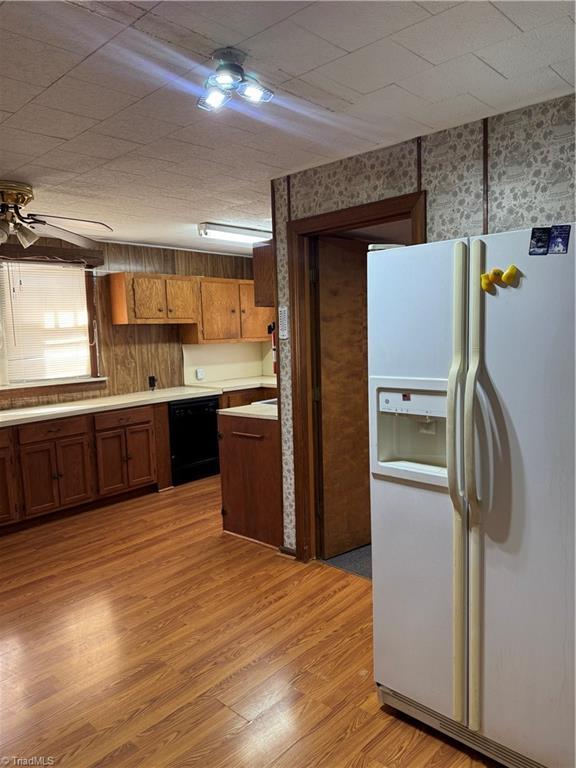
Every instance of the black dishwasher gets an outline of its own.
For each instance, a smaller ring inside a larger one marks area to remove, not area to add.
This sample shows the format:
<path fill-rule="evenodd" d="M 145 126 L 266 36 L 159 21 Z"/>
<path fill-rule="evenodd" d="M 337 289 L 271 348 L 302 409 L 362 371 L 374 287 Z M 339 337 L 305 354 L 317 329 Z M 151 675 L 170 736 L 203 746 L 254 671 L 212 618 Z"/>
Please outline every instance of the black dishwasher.
<path fill-rule="evenodd" d="M 218 397 L 211 397 L 169 402 L 170 444 L 171 448 L 172 482 L 177 485 L 219 473 L 219 467 L 217 417 Z"/>

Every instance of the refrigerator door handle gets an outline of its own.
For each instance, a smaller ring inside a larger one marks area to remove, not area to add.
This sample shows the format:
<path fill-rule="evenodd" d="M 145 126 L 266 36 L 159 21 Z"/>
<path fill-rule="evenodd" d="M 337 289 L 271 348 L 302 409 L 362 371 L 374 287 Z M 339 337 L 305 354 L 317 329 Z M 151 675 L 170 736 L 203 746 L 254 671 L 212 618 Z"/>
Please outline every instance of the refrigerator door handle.
<path fill-rule="evenodd" d="M 470 340 L 469 365 L 465 387 L 464 414 L 464 466 L 466 495 L 469 508 L 469 557 L 468 566 L 469 588 L 469 637 L 468 656 L 469 728 L 474 731 L 480 730 L 481 720 L 481 692 L 480 688 L 481 672 L 482 620 L 481 615 L 482 598 L 481 593 L 481 508 L 478 496 L 475 449 L 475 409 L 477 382 L 482 367 L 483 357 L 482 341 L 483 337 L 483 292 L 481 288 L 481 275 L 484 271 L 485 257 L 485 243 L 480 240 L 474 240 L 471 245 L 470 316 Z"/>
<path fill-rule="evenodd" d="M 458 395 L 463 379 L 466 357 L 466 308 L 467 246 L 465 242 L 459 242 L 454 245 L 453 296 L 453 317 L 452 360 L 448 378 L 447 395 L 447 420 L 446 425 L 447 437 L 446 450 L 448 486 L 453 508 L 453 637 L 453 718 L 459 722 L 464 723 L 466 714 L 465 691 L 466 627 L 466 606 L 465 545 L 466 539 L 464 505 L 459 478 L 458 426 L 457 421 Z"/>

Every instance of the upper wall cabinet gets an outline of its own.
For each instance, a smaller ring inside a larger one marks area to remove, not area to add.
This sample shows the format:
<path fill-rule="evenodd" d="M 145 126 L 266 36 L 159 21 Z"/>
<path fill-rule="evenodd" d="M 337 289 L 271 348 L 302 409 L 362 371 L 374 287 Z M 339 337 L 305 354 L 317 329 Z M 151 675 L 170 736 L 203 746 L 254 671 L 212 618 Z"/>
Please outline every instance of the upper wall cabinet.
<path fill-rule="evenodd" d="M 249 280 L 235 280 L 216 278 L 201 278 L 201 307 L 202 320 L 199 325 L 182 328 L 182 342 L 189 344 L 226 343 L 269 340 L 268 327 L 274 320 L 274 310 L 256 307 L 254 300 L 254 282 Z"/>
<path fill-rule="evenodd" d="M 253 247 L 253 266 L 255 297 L 255 305 L 258 307 L 274 307 L 276 302 L 276 270 L 274 246 L 274 241 L 258 244 Z"/>
<path fill-rule="evenodd" d="M 199 323 L 201 319 L 200 296 L 200 278 L 193 276 L 160 275 L 156 274 L 113 273 L 108 276 L 110 287 L 112 319 L 113 324 L 178 324 Z"/>

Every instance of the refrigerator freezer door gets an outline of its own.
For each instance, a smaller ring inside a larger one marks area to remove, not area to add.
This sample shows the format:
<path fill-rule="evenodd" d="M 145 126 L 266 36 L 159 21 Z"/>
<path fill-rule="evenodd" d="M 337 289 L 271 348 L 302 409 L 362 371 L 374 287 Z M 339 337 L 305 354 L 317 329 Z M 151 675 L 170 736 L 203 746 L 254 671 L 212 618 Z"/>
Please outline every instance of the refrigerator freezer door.
<path fill-rule="evenodd" d="M 478 378 L 476 445 L 482 564 L 481 579 L 482 593 L 480 633 L 482 651 L 479 674 L 480 733 L 550 768 L 565 768 L 576 765 L 574 750 L 574 265 L 574 224 L 568 253 L 530 256 L 530 230 L 481 237 L 486 245 L 486 271 L 515 264 L 521 273 L 514 286 L 496 285 L 493 294 L 483 292 L 484 310 L 483 367 Z"/>
<path fill-rule="evenodd" d="M 372 548 L 373 554 L 374 632 L 375 680 L 389 689 L 417 701 L 442 715 L 463 719 L 463 712 L 453 688 L 463 674 L 454 675 L 455 663 L 463 665 L 463 655 L 455 648 L 453 626 L 455 614 L 463 621 L 462 611 L 455 613 L 453 596 L 454 518 L 456 514 L 446 488 L 383 476 L 378 468 L 381 461 L 378 431 L 383 419 L 406 418 L 397 406 L 398 415 L 381 410 L 378 387 L 385 390 L 387 381 L 394 390 L 398 381 L 404 381 L 399 390 L 409 397 L 413 391 L 419 393 L 424 402 L 426 390 L 439 388 L 418 386 L 418 382 L 442 381 L 444 393 L 453 357 L 453 316 L 455 240 L 368 254 L 368 326 L 370 391 Z M 424 423 L 418 427 L 425 440 L 427 427 Z M 394 398 L 388 397 L 392 407 Z"/>

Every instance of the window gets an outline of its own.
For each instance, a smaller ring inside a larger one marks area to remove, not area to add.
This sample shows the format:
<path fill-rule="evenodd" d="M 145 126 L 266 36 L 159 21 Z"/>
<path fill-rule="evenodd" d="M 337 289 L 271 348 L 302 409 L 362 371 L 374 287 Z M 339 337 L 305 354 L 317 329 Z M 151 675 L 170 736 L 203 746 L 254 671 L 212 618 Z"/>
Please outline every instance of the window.
<path fill-rule="evenodd" d="M 4 262 L 0 268 L 0 312 L 2 323 L 0 339 L 0 383 L 6 385 L 39 382 L 47 380 L 90 378 L 91 372 L 89 318 L 84 267 L 80 266 L 24 262 Z"/>

